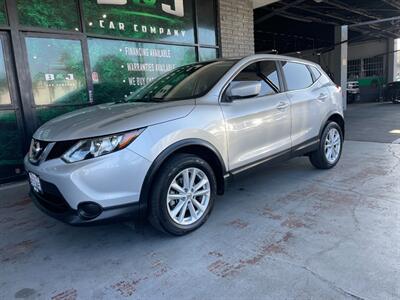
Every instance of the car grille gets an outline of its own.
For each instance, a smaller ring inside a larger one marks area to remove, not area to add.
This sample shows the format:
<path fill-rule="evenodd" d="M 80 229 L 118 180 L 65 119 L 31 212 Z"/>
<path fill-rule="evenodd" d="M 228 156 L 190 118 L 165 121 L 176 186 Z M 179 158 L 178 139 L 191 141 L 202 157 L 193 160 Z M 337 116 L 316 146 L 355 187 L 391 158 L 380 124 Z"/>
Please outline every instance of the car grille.
<path fill-rule="evenodd" d="M 46 160 L 49 160 L 59 158 L 73 146 L 78 142 L 76 141 L 64 141 L 60 142 L 57 142 L 54 144 L 47 157 Z"/>
<path fill-rule="evenodd" d="M 32 139 L 32 140 L 29 153 L 29 159 L 33 164 L 37 164 L 41 158 L 43 153 L 48 145 L 49 145 L 49 142 L 40 141 L 35 139 Z"/>
<path fill-rule="evenodd" d="M 73 146 L 78 142 L 75 140 L 70 141 L 52 142 L 47 142 L 39 140 L 33 139 L 31 145 L 29 153 L 29 158 L 30 162 L 34 164 L 39 164 L 40 160 L 45 160 L 45 161 L 54 159 L 59 158 Z M 50 151 L 46 151 L 47 154 L 44 153 L 47 147 L 51 147 L 51 149 L 47 149 Z M 44 154 L 47 157 L 43 157 Z"/>

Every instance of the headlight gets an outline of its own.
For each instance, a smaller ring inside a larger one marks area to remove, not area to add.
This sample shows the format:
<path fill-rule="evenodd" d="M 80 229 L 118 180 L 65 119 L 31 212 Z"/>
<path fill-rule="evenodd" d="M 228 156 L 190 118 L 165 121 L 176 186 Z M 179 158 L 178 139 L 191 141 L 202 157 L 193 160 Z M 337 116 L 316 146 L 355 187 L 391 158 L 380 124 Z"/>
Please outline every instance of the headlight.
<path fill-rule="evenodd" d="M 125 148 L 137 138 L 145 129 L 138 129 L 130 132 L 102 137 L 82 140 L 78 142 L 61 157 L 65 162 L 70 163 L 76 162 L 105 155 Z"/>

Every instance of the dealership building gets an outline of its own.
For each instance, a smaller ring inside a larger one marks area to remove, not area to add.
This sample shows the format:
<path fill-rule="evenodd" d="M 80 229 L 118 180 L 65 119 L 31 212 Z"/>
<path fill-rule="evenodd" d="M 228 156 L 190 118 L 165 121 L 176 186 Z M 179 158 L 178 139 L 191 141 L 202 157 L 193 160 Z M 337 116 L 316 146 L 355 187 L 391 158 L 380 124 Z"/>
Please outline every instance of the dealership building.
<path fill-rule="evenodd" d="M 254 53 L 289 53 L 319 62 L 326 69 L 332 69 L 336 82 L 346 84 L 348 74 L 342 73 L 350 60 L 350 75 L 370 74 L 388 81 L 393 81 L 396 73 L 395 35 L 396 24 L 376 25 L 363 24 L 353 30 L 346 26 L 355 20 L 362 22 L 374 20 L 374 16 L 370 16 L 344 8 L 331 12 L 318 1 L 224 0 L 0 0 L 0 144 L 0 183 L 16 179 L 24 175 L 22 159 L 28 148 L 32 134 L 43 123 L 57 116 L 86 106 L 122 100 L 158 76 L 180 65 L 223 57 L 248 55 Z M 389 12 L 394 4 L 388 3 L 384 15 L 376 16 L 376 20 L 397 15 Z M 358 40 L 347 48 L 347 35 Z M 328 5 L 342 5 L 339 0 L 332 0 Z"/>

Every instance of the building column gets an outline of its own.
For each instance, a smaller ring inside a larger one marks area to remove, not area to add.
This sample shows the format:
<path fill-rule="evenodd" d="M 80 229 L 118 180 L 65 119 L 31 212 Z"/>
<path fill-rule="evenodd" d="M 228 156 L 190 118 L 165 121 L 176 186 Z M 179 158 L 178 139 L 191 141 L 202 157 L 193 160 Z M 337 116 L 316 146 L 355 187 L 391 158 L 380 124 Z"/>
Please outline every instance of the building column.
<path fill-rule="evenodd" d="M 348 26 L 347 25 L 343 26 L 339 26 L 335 27 L 335 47 L 333 56 L 333 60 L 335 61 L 333 70 L 334 82 L 341 86 L 342 93 L 343 99 L 343 109 L 346 110 L 347 108 L 347 73 L 348 51 Z"/>
<path fill-rule="evenodd" d="M 400 70 L 397 70 L 396 63 L 396 54 L 394 51 L 396 50 L 395 39 L 391 38 L 387 38 L 387 53 L 388 51 L 387 60 L 387 82 L 392 82 L 396 80 L 396 75 Z"/>
<path fill-rule="evenodd" d="M 221 57 L 236 57 L 254 54 L 254 28 L 253 5 L 252 0 L 218 0 L 219 14 L 219 26 Z"/>

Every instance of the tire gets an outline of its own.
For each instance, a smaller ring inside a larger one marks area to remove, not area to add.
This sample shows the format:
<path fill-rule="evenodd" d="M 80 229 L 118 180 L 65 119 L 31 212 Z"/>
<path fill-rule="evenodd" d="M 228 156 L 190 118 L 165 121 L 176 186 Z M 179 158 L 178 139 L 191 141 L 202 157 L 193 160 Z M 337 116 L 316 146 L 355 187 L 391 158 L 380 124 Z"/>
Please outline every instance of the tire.
<path fill-rule="evenodd" d="M 317 150 L 311 153 L 309 156 L 310 161 L 315 168 L 320 169 L 328 169 L 332 168 L 337 164 L 340 159 L 342 153 L 343 145 L 343 133 L 341 127 L 335 122 L 330 121 L 325 127 L 321 136 L 320 142 Z M 337 157 L 335 154 L 335 159 L 326 152 L 325 144 L 330 142 L 326 139 L 329 139 L 328 135 L 334 132 L 337 133 L 340 140 L 337 147 L 331 146 L 332 151 L 337 150 L 339 151 L 332 152 L 337 154 Z"/>
<path fill-rule="evenodd" d="M 204 159 L 192 154 L 185 154 L 181 153 L 174 156 L 166 161 L 159 171 L 153 183 L 152 193 L 150 200 L 149 220 L 155 228 L 173 235 L 179 236 L 187 234 L 201 227 L 207 220 L 212 210 L 217 189 L 216 177 L 210 165 Z M 207 181 L 198 191 L 194 191 L 197 185 L 200 185 Z M 190 185 L 184 183 L 185 173 L 188 176 L 186 181 Z M 195 179 L 193 185 L 191 181 L 194 174 Z M 196 196 L 197 193 L 204 193 L 204 195 Z M 179 211 L 178 212 L 174 218 L 175 211 Z M 179 186 L 173 185 L 174 182 Z"/>

